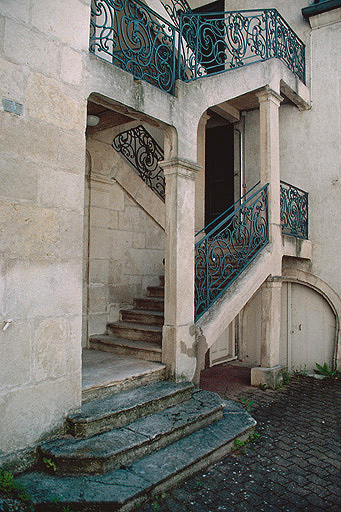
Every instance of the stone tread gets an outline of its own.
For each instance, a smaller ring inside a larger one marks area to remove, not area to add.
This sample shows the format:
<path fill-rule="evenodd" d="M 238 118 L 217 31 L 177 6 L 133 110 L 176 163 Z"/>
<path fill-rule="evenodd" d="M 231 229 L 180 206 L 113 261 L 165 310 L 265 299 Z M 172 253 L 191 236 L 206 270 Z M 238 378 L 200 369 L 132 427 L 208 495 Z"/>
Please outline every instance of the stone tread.
<path fill-rule="evenodd" d="M 100 341 L 102 343 L 115 346 L 121 346 L 127 348 L 136 349 L 141 350 L 161 353 L 162 351 L 160 344 L 153 342 L 148 342 L 136 340 L 131 340 L 123 338 L 113 335 L 91 335 L 90 338 L 90 344 L 92 340 L 96 341 Z"/>
<path fill-rule="evenodd" d="M 233 402 L 224 402 L 225 406 L 222 419 L 179 440 L 174 443 L 135 462 L 131 466 L 113 471 L 104 475 L 78 476 L 61 477 L 37 472 L 31 472 L 21 475 L 18 479 L 27 489 L 35 504 L 40 504 L 36 510 L 48 510 L 48 503 L 51 496 L 57 496 L 62 505 L 77 506 L 77 510 L 89 510 L 99 512 L 105 510 L 133 510 L 138 503 L 144 501 L 153 492 L 168 488 L 194 472 L 221 458 L 230 451 L 233 440 L 255 427 L 256 422 L 243 408 Z"/>
<path fill-rule="evenodd" d="M 190 383 L 174 383 L 166 381 L 161 381 L 153 384 L 143 386 L 124 392 L 101 399 L 88 402 L 82 405 L 81 411 L 70 415 L 68 419 L 72 421 L 87 423 L 100 418 L 105 418 L 114 414 L 130 410 L 134 408 L 141 408 L 150 402 L 177 395 L 187 391 L 192 391 L 194 385 Z"/>
<path fill-rule="evenodd" d="M 124 309 L 119 311 L 122 313 L 135 313 L 141 315 L 159 316 L 159 317 L 163 318 L 164 316 L 164 312 L 155 310 L 146 310 L 134 308 L 130 309 Z"/>
<path fill-rule="evenodd" d="M 112 328 L 127 329 L 149 332 L 157 333 L 161 333 L 162 331 L 162 326 L 154 325 L 148 325 L 129 322 L 117 321 L 119 322 L 112 322 L 107 324 L 108 329 Z"/>
<path fill-rule="evenodd" d="M 43 456 L 50 458 L 56 463 L 58 469 L 67 474 L 82 472 L 89 474 L 102 473 L 108 469 L 113 469 L 121 466 L 123 457 L 125 465 L 127 465 L 127 456 L 130 461 L 137 459 L 136 454 L 142 456 L 168 444 L 220 418 L 222 414 L 223 403 L 217 394 L 207 391 L 200 391 L 193 394 L 192 398 L 187 401 L 133 422 L 125 427 L 117 429 L 85 439 L 77 439 L 63 438 L 46 442 L 39 447 Z"/>

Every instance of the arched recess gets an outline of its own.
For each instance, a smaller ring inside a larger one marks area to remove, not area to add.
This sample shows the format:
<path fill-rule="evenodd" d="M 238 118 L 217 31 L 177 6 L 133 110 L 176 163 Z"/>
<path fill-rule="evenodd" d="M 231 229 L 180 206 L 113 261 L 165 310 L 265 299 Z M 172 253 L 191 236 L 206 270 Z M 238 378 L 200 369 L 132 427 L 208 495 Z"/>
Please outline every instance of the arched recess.
<path fill-rule="evenodd" d="M 335 317 L 335 329 L 333 353 L 333 367 L 340 368 L 341 364 L 340 358 L 340 329 L 341 307 L 341 300 L 337 293 L 324 281 L 318 277 L 302 270 L 286 269 L 282 277 L 282 282 L 300 284 L 313 290 L 323 297 L 330 307 Z"/>

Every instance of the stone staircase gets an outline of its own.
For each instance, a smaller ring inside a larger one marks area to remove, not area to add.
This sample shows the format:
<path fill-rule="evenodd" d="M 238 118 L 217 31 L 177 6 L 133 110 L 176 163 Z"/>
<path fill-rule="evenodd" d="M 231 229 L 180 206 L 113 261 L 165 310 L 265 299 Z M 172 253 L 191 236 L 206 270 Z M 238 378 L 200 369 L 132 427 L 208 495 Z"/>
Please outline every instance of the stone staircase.
<path fill-rule="evenodd" d="M 162 328 L 164 321 L 164 276 L 160 276 L 160 286 L 147 286 L 146 297 L 134 298 L 133 305 L 133 309 L 120 310 L 120 321 L 109 323 L 108 322 L 105 335 L 94 335 L 90 337 L 90 348 L 98 350 L 110 352 L 122 355 L 131 356 L 150 361 L 161 362 L 162 358 Z"/>
<path fill-rule="evenodd" d="M 256 423 L 243 408 L 234 402 L 222 400 L 216 393 L 194 389 L 193 384 L 159 381 L 84 403 L 80 412 L 71 415 L 66 419 L 65 433 L 62 437 L 49 440 L 41 444 L 38 449 L 38 462 L 35 470 L 21 475 L 19 479 L 33 498 L 36 511 L 46 512 L 67 509 L 95 512 L 132 510 L 154 495 L 170 487 L 229 453 L 236 438 L 246 439 Z M 53 496 L 59 505 L 51 503 Z"/>

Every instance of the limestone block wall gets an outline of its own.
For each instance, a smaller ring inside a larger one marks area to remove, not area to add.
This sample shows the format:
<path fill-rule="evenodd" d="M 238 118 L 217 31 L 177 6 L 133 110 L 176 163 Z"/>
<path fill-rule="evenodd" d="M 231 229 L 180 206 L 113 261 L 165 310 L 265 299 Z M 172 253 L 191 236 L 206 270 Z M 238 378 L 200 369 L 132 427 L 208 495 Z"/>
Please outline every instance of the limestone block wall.
<path fill-rule="evenodd" d="M 86 109 L 83 79 L 83 53 L 87 47 L 89 20 L 89 2 L 78 0 L 51 2 L 43 0 L 3 0 L 0 5 L 0 232 L 0 464 L 6 454 L 34 444 L 39 438 L 61 423 L 67 412 L 79 407 L 81 394 L 80 379 L 81 366 L 80 351 L 82 300 L 82 241 L 85 140 L 84 136 Z M 3 97 L 23 104 L 23 116 L 5 112 L 2 103 Z M 7 318 L 14 320 L 5 331 L 1 330 Z"/>
<path fill-rule="evenodd" d="M 88 291 L 87 310 L 83 308 L 83 345 L 87 344 L 88 335 L 104 333 L 108 321 L 118 320 L 119 309 L 131 306 L 134 297 L 144 295 L 147 286 L 159 284 L 159 276 L 164 274 L 163 260 L 164 256 L 164 229 L 158 222 L 164 213 L 164 203 L 149 189 L 124 160 L 111 146 L 112 141 L 116 134 L 132 125 L 125 125 L 101 132 L 88 137 L 87 146 L 91 161 L 89 188 L 89 222 L 90 228 L 88 232 L 89 242 L 89 256 L 88 274 L 84 276 L 84 289 Z M 153 134 L 158 137 L 161 143 L 160 134 Z"/>

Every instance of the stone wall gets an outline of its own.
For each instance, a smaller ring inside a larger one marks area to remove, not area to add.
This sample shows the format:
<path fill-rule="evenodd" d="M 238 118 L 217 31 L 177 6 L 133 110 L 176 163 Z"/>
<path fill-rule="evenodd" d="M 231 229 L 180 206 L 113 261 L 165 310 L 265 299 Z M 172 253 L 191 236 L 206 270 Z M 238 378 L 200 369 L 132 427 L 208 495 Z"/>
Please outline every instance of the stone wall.
<path fill-rule="evenodd" d="M 0 88 L 1 97 L 0 118 L 0 231 L 1 235 L 0 256 L 0 320 L 2 328 L 6 319 L 14 320 L 5 331 L 0 330 L 0 456 L 35 443 L 40 437 L 62 422 L 66 413 L 80 406 L 81 369 L 80 354 L 82 283 L 82 240 L 86 102 L 83 90 L 83 51 L 87 46 L 89 19 L 88 3 L 81 0 L 50 2 L 43 0 L 2 0 L 0 7 Z M 4 112 L 2 104 L 3 97 L 23 104 L 23 115 Z"/>
<path fill-rule="evenodd" d="M 146 186 L 142 180 L 117 152 L 110 146 L 116 134 L 136 124 L 136 122 L 97 133 L 88 138 L 87 147 L 91 160 L 90 183 L 90 212 L 89 251 L 89 274 L 85 276 L 85 289 L 88 282 L 88 321 L 83 323 L 83 344 L 84 346 L 88 335 L 104 333 L 107 321 L 117 321 L 119 309 L 123 307 L 130 307 L 134 297 L 145 295 L 147 285 L 159 285 L 159 276 L 164 274 L 163 260 L 164 256 L 164 230 L 157 221 L 164 216 L 164 203 Z M 162 133 L 153 133 L 162 144 Z M 138 197 L 134 198 L 137 187 L 139 192 Z M 86 309 L 82 311 L 86 318 Z M 158 212 L 159 216 L 154 215 Z"/>

